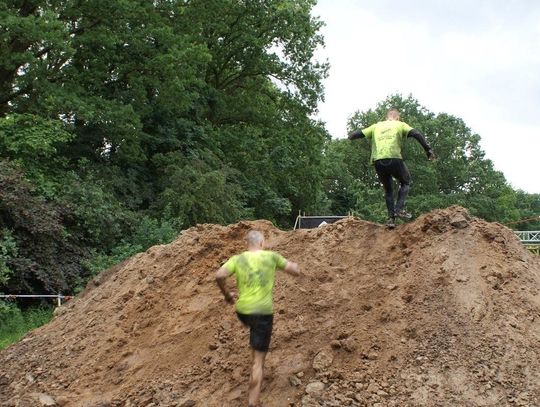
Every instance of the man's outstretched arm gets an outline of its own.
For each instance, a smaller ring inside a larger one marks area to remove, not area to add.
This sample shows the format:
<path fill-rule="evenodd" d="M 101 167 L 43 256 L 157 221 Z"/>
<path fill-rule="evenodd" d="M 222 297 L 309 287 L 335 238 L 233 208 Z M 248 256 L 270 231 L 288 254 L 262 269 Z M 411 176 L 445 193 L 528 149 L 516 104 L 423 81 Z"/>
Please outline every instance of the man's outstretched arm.
<path fill-rule="evenodd" d="M 351 140 L 362 138 L 366 138 L 365 137 L 364 133 L 360 130 L 356 130 L 350 133 L 349 132 L 348 139 Z"/>
<path fill-rule="evenodd" d="M 300 275 L 299 267 L 297 263 L 289 261 L 287 261 L 287 263 L 285 266 L 283 270 L 287 273 L 291 275 L 296 277 Z"/>
<path fill-rule="evenodd" d="M 411 129 L 407 135 L 407 137 L 411 137 L 414 138 L 420 143 L 424 150 L 429 160 L 435 158 L 434 152 L 433 151 L 427 142 L 423 134 L 416 129 Z"/>
<path fill-rule="evenodd" d="M 226 268 L 222 267 L 216 272 L 216 282 L 221 291 L 227 303 L 234 303 L 234 295 L 228 289 L 226 285 L 226 279 L 229 274 L 229 272 Z"/>

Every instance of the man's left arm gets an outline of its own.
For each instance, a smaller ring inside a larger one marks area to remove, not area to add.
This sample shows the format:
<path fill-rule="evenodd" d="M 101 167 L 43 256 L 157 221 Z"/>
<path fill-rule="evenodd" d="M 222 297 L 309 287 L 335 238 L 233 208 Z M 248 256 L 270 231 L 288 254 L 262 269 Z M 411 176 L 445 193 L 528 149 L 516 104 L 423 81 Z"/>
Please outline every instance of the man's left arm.
<path fill-rule="evenodd" d="M 427 142 L 424 136 L 421 132 L 416 129 L 413 128 L 408 132 L 407 137 L 410 137 L 414 138 L 420 143 L 424 150 L 429 160 L 430 159 L 431 160 L 435 158 L 434 152 Z"/>
<path fill-rule="evenodd" d="M 226 302 L 230 304 L 234 304 L 234 296 L 232 292 L 228 290 L 226 283 L 226 279 L 229 275 L 229 271 L 224 267 L 220 267 L 216 273 L 216 282 L 221 291 L 224 296 Z"/>
<path fill-rule="evenodd" d="M 292 275 L 292 276 L 296 277 L 300 276 L 300 272 L 298 264 L 294 262 L 288 261 L 287 261 L 285 265 L 285 267 L 283 267 L 283 271 L 284 271 L 288 274 Z"/>

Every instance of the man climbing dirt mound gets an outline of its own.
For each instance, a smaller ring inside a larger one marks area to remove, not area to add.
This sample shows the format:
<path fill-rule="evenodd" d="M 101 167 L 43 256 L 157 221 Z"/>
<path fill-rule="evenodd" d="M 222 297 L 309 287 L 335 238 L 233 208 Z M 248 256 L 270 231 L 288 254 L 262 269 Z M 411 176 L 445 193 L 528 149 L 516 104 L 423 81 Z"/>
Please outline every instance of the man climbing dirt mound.
<path fill-rule="evenodd" d="M 431 212 L 390 232 L 383 226 L 351 218 L 313 230 L 279 231 L 266 221 L 244 222 L 228 226 L 201 225 L 183 232 L 175 242 L 148 250 L 97 276 L 80 296 L 61 308 L 54 320 L 0 353 L 0 406 L 186 406 L 245 407 L 251 362 L 244 353 L 249 336 L 233 312 L 222 312 L 225 305 L 215 286 L 215 271 L 230 257 L 244 250 L 244 235 L 251 229 L 261 230 L 267 238 L 267 248 L 297 261 L 305 277 L 300 281 L 290 278 L 277 278 L 274 290 L 274 328 L 265 370 L 261 402 L 266 407 L 317 406 L 540 406 L 540 260 L 523 248 L 510 229 L 470 217 L 463 208 L 453 207 Z"/>

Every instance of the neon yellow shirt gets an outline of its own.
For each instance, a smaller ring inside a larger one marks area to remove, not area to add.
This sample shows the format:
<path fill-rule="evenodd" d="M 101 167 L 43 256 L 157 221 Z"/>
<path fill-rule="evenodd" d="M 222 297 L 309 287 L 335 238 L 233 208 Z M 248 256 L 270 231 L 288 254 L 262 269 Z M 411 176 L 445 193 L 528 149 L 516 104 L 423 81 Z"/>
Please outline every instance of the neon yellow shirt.
<path fill-rule="evenodd" d="M 284 269 L 288 261 L 278 253 L 271 251 L 261 250 L 259 251 L 246 251 L 229 259 L 223 266 L 230 274 L 235 276 L 239 296 L 236 302 L 236 308 L 237 312 L 248 315 L 255 314 L 269 315 L 273 314 L 273 289 L 276 269 Z"/>
<path fill-rule="evenodd" d="M 412 127 L 403 122 L 395 120 L 386 120 L 374 124 L 362 131 L 366 138 L 371 139 L 371 162 L 382 159 L 391 158 L 402 158 L 401 150 L 402 146 L 402 142 L 407 136 Z"/>

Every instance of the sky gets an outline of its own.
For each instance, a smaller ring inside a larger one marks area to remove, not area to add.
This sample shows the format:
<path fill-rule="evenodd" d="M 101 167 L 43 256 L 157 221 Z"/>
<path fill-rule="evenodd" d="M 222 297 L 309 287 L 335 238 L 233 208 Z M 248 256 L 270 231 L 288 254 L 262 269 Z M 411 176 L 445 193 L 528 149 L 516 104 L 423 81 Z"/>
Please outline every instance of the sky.
<path fill-rule="evenodd" d="M 346 137 L 347 119 L 356 112 L 373 108 L 391 94 L 398 93 L 406 96 L 410 94 L 429 110 L 436 113 L 445 112 L 463 119 L 473 132 L 481 136 L 481 147 L 513 187 L 531 193 L 540 193 L 540 1 L 536 0 L 356 0 L 320 0 L 312 13 L 326 24 L 321 30 L 325 40 L 325 47 L 317 52 L 317 60 L 327 60 L 331 65 L 328 78 L 324 81 L 325 101 L 320 104 L 317 118 L 325 122 L 327 129 L 334 138 Z"/>

